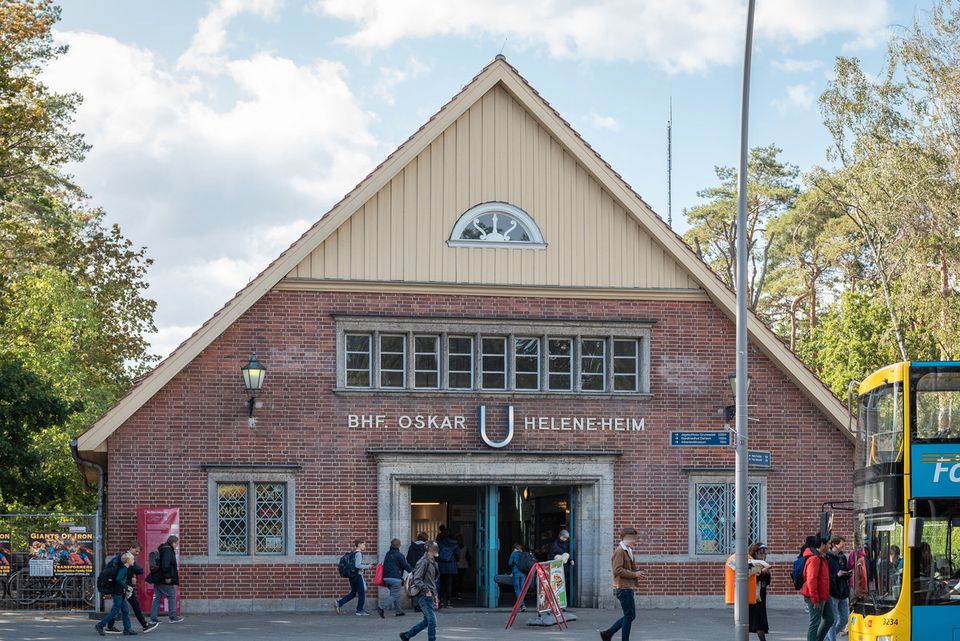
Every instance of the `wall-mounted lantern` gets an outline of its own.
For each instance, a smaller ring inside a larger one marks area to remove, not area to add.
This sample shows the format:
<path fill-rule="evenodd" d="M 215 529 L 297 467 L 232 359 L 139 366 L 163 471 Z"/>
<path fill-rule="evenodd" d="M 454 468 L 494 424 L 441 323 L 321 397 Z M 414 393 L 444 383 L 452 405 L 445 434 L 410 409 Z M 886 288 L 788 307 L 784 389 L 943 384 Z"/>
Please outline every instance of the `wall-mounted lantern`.
<path fill-rule="evenodd" d="M 257 359 L 255 351 L 251 356 L 247 364 L 241 368 L 244 382 L 246 389 L 251 395 L 247 402 L 248 414 L 248 422 L 251 427 L 256 426 L 256 421 L 253 415 L 256 405 L 256 393 L 260 391 L 262 387 L 266 372 L 266 369 Z"/>

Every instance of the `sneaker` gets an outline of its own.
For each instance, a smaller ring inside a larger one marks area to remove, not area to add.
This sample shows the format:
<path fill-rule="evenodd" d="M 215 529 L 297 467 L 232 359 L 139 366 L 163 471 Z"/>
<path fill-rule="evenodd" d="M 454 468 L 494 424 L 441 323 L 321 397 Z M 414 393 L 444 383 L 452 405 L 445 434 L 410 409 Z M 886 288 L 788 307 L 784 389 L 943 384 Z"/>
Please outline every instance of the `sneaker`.
<path fill-rule="evenodd" d="M 385 613 L 383 609 L 378 606 L 376 609 L 378 614 L 381 619 L 385 618 Z"/>
<path fill-rule="evenodd" d="M 410 635 L 405 632 L 401 632 L 399 636 L 401 640 L 402 641 L 410 641 Z"/>
<path fill-rule="evenodd" d="M 170 623 L 179 623 L 184 621 L 184 617 L 176 616 L 172 616 L 168 619 Z"/>
<path fill-rule="evenodd" d="M 148 633 L 154 630 L 159 626 L 159 622 L 148 622 L 143 628 L 143 633 Z"/>
<path fill-rule="evenodd" d="M 526 608 L 525 605 L 521 605 L 520 612 L 522 613 L 526 612 Z"/>
<path fill-rule="evenodd" d="M 360 610 L 356 612 L 356 616 L 368 616 L 371 614 L 365 610 Z"/>
<path fill-rule="evenodd" d="M 147 620 L 148 625 L 153 624 L 159 624 L 159 621 L 156 619 L 152 618 Z"/>
<path fill-rule="evenodd" d="M 105 636 L 105 631 L 104 627 L 100 624 L 99 623 L 95 625 L 95 629 L 97 633 L 101 636 Z"/>
<path fill-rule="evenodd" d="M 602 640 L 603 641 L 611 641 L 612 637 L 612 636 L 605 631 L 602 630 L 598 630 L 599 633 Z"/>
<path fill-rule="evenodd" d="M 340 606 L 338 602 L 335 602 L 335 610 L 338 615 L 342 614 L 341 606 Z"/>
<path fill-rule="evenodd" d="M 116 628 L 115 628 L 113 624 L 111 624 L 104 629 L 105 634 L 114 634 L 118 635 L 122 634 L 122 631 Z"/>

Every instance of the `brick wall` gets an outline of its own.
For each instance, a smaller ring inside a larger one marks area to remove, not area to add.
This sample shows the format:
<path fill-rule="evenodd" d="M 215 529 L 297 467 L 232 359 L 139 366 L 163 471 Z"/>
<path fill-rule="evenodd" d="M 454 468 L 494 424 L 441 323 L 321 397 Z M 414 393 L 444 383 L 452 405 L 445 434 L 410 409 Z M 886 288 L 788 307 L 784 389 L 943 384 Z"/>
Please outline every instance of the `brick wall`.
<path fill-rule="evenodd" d="M 657 302 L 390 294 L 369 294 L 274 291 L 261 300 L 138 411 L 109 440 L 108 513 L 107 533 L 110 541 L 124 540 L 134 533 L 136 506 L 179 506 L 181 510 L 181 555 L 207 555 L 207 476 L 202 464 L 297 464 L 296 549 L 301 555 L 339 555 L 355 535 L 377 541 L 376 465 L 367 448 L 485 449 L 476 430 L 347 430 L 347 414 L 462 414 L 473 418 L 480 401 L 498 407 L 507 402 L 503 395 L 433 396 L 395 393 L 384 397 L 334 394 L 336 348 L 333 314 L 590 319 L 600 321 L 651 320 L 651 399 L 510 396 L 518 415 L 579 416 L 645 416 L 644 433 L 525 431 L 521 422 L 507 450 L 618 449 L 614 527 L 636 526 L 644 539 L 641 554 L 688 554 L 688 477 L 683 468 L 734 467 L 733 450 L 669 447 L 670 429 L 720 429 L 717 407 L 732 402 L 727 375 L 734 370 L 734 325 L 710 302 Z M 751 449 L 770 450 L 774 466 L 768 475 L 767 542 L 773 553 L 794 553 L 805 535 L 815 532 L 821 502 L 852 497 L 852 445 L 758 349 L 750 349 Z M 344 583 L 332 565 L 188 565 L 183 568 L 183 599 L 310 598 L 340 594 Z M 649 594 L 721 594 L 723 577 L 716 564 L 656 564 L 649 568 L 656 577 L 640 591 Z M 255 430 L 247 426 L 244 391 L 239 369 L 254 349 L 268 370 Z M 496 435 L 505 420 L 501 411 L 488 410 L 488 425 Z M 785 567 L 771 591 L 793 594 Z M 849 532 L 849 519 L 839 518 L 837 529 Z"/>

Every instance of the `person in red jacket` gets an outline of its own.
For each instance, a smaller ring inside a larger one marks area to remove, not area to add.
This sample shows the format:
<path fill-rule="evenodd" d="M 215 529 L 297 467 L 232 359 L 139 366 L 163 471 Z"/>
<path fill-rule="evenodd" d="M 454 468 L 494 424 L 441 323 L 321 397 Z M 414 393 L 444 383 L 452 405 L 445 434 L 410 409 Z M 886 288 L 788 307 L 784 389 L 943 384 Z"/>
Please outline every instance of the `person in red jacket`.
<path fill-rule="evenodd" d="M 804 583 L 801 589 L 809 614 L 809 624 L 807 634 L 807 641 L 823 641 L 834 622 L 835 614 L 829 605 L 830 595 L 830 584 L 829 565 L 826 555 L 829 549 L 829 539 L 819 539 L 819 547 L 815 548 L 811 546 L 804 550 Z"/>

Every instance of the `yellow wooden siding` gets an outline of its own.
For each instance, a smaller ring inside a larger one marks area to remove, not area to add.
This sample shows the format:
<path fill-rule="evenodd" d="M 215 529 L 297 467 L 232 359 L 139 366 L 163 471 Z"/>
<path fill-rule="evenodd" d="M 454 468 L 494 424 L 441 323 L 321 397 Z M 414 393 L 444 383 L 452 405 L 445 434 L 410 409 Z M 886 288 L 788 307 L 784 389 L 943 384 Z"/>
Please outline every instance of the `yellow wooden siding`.
<path fill-rule="evenodd" d="M 697 282 L 648 235 L 599 184 L 508 92 L 498 84 L 453 123 L 382 189 L 288 274 L 296 278 L 577 287 L 699 289 Z M 546 250 L 453 248 L 445 244 L 457 219 L 470 207 L 487 201 L 503 201 L 524 209 L 538 224 L 547 244 Z"/>

